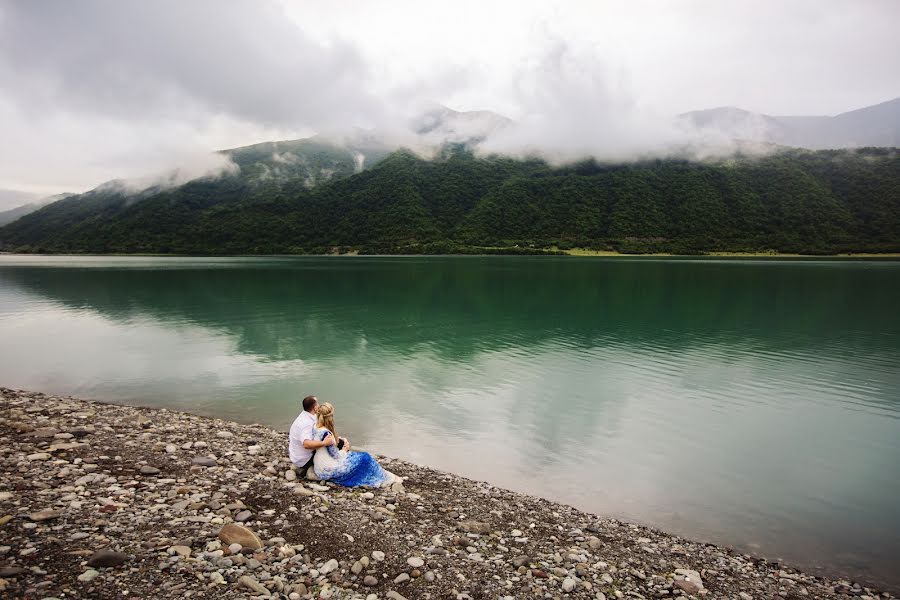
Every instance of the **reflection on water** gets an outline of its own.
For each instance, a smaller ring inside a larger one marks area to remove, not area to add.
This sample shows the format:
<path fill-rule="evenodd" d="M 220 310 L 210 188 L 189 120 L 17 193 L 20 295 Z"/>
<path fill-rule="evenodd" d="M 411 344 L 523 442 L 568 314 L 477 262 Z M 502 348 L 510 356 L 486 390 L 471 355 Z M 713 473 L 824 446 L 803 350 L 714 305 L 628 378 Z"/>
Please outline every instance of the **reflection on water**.
<path fill-rule="evenodd" d="M 163 405 L 286 428 L 298 409 L 298 399 L 312 392 L 335 403 L 342 429 L 359 445 L 600 512 L 739 547 L 900 587 L 894 558 L 900 553 L 900 477 L 900 262 L 501 258 L 205 259 L 1 257 L 0 262 L 0 384 L 126 402 Z"/>

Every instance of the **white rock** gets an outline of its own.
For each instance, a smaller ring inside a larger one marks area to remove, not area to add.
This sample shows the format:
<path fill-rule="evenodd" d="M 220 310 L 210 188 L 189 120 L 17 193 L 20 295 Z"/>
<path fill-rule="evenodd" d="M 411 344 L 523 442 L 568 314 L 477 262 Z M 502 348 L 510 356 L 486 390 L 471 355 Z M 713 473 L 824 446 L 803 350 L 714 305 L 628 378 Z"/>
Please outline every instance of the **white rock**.
<path fill-rule="evenodd" d="M 414 568 L 421 568 L 424 564 L 424 560 L 419 557 L 411 557 L 406 560 L 408 565 Z"/>
<path fill-rule="evenodd" d="M 572 578 L 567 577 L 562 584 L 562 588 L 565 593 L 568 593 L 575 589 L 576 583 Z"/>
<path fill-rule="evenodd" d="M 93 569 L 89 569 L 77 577 L 78 580 L 84 582 L 90 582 L 99 575 L 99 572 Z"/>
<path fill-rule="evenodd" d="M 403 583 L 407 581 L 409 581 L 410 577 L 407 573 L 403 572 L 405 573 L 400 573 L 394 580 L 395 585 L 396 584 Z"/>
<path fill-rule="evenodd" d="M 320 574 L 325 575 L 333 571 L 339 567 L 339 562 L 335 559 L 331 559 L 320 567 L 319 570 Z"/>
<path fill-rule="evenodd" d="M 384 560 L 385 556 L 384 552 L 375 550 L 377 551 L 372 551 L 371 556 L 375 561 L 380 562 Z"/>

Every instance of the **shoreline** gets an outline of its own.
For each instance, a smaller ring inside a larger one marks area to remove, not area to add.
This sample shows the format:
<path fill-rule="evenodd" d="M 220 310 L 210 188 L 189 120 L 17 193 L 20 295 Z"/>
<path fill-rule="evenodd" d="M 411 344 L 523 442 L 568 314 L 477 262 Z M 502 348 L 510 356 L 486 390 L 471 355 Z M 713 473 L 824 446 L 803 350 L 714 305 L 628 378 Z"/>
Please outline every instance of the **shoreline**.
<path fill-rule="evenodd" d="M 810 254 L 767 252 L 747 252 L 713 251 L 691 254 L 678 254 L 661 252 L 645 253 L 627 253 L 577 248 L 562 250 L 555 248 L 535 248 L 533 252 L 495 252 L 473 253 L 461 252 L 457 253 L 389 254 L 361 254 L 359 250 L 337 253 L 305 254 L 202 254 L 106 253 L 102 254 L 82 253 L 37 253 L 0 251 L 0 256 L 35 257 L 103 257 L 204 258 L 255 258 L 352 257 L 360 258 L 411 257 L 456 257 L 460 256 L 481 257 L 533 257 L 537 256 L 566 257 L 639 258 L 643 257 L 656 258 L 703 259 L 716 258 L 755 258 L 823 260 L 836 259 L 900 259 L 900 253 L 864 253 Z"/>
<path fill-rule="evenodd" d="M 502 598 L 543 597 L 608 599 L 630 597 L 753 598 L 895 598 L 850 582 L 819 577 L 723 547 L 689 540 L 648 527 L 598 516 L 561 504 L 398 460 L 378 456 L 384 467 L 408 479 L 392 489 L 349 489 L 313 481 L 299 481 L 286 456 L 286 434 L 264 426 L 243 424 L 161 408 L 137 407 L 0 388 L 0 465 L 5 473 L 0 486 L 0 597 L 114 598 L 155 597 L 241 598 L 245 597 L 312 598 Z M 243 548 L 229 546 L 238 538 Z"/>

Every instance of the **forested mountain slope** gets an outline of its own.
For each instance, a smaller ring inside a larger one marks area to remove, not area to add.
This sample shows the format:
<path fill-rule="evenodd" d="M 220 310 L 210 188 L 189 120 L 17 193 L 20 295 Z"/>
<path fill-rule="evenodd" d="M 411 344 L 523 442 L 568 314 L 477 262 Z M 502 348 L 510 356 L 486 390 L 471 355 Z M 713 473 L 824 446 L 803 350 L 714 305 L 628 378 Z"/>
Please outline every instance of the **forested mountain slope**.
<path fill-rule="evenodd" d="M 392 253 L 497 251 L 503 248 L 583 247 L 631 252 L 777 251 L 815 253 L 900 251 L 900 155 L 893 149 L 818 151 L 788 150 L 761 157 L 702 162 L 656 160 L 623 164 L 600 164 L 592 160 L 556 168 L 542 161 L 475 156 L 463 146 L 447 146 L 439 157 L 429 161 L 406 151 L 395 151 L 362 172 L 344 156 L 335 158 L 324 148 L 318 170 L 331 159 L 345 167 L 311 186 L 308 172 L 283 173 L 278 177 L 260 177 L 259 161 L 248 160 L 239 174 L 196 180 L 176 188 L 148 190 L 129 196 L 114 186 L 63 199 L 0 229 L 0 247 L 8 251 L 41 252 L 229 254 L 314 253 L 351 250 Z M 278 155 L 278 149 L 261 148 L 262 156 Z"/>

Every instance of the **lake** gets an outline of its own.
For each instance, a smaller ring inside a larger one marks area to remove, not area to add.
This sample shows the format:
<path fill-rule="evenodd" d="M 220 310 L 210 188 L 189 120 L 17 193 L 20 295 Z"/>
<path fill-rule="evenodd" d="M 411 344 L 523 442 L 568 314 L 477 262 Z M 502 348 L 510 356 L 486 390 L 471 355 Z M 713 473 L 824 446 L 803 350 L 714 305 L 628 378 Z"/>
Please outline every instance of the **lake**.
<path fill-rule="evenodd" d="M 673 532 L 898 590 L 900 579 L 900 261 L 844 260 L 492 257 L 161 258 L 149 257 L 53 257 L 0 255 L 0 385 L 124 403 L 168 407 L 287 429 L 307 393 L 334 403 L 337 429 L 357 446 Z"/>

